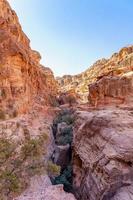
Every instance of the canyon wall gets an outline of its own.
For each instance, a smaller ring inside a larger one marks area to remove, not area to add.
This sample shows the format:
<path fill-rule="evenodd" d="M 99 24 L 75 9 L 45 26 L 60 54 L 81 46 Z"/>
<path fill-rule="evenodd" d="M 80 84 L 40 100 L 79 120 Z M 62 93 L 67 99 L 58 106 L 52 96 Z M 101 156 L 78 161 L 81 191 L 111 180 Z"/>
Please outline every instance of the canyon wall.
<path fill-rule="evenodd" d="M 132 51 L 132 47 L 123 48 L 118 54 L 116 54 L 101 67 L 98 74 L 97 68 L 93 66 L 93 75 L 96 75 L 95 79 L 90 79 L 90 82 L 88 90 L 88 104 L 82 106 L 77 109 L 75 125 L 74 129 L 73 144 L 73 185 L 77 199 L 86 200 L 129 200 L 133 199 L 133 155 L 133 122 L 133 75 L 132 60 L 133 56 Z"/>
<path fill-rule="evenodd" d="M 56 103 L 56 98 L 57 92 L 56 81 L 51 70 L 48 68 L 41 66 L 40 61 L 41 57 L 38 52 L 31 50 L 29 40 L 22 30 L 16 14 L 11 8 L 9 4 L 6 0 L 0 0 L 0 195 L 0 199 L 4 200 L 15 199 L 15 197 L 21 194 L 24 190 L 28 191 L 28 197 L 23 196 L 23 199 L 33 199 L 31 194 L 36 194 L 35 199 L 41 200 L 40 190 L 44 192 L 47 186 L 47 180 L 45 186 L 45 177 L 51 169 L 53 167 L 59 171 L 59 167 L 52 163 L 48 165 L 50 159 L 54 150 L 54 140 L 52 130 L 52 122 L 56 112 L 55 112 L 53 107 Z M 66 195 L 61 186 L 59 190 L 55 185 L 55 193 L 62 198 L 61 191 L 64 196 Z M 50 199 L 46 193 L 45 199 Z M 32 188 L 34 182 L 36 187 Z M 52 186 L 48 189 L 52 191 Z M 50 179 L 48 181 L 50 184 Z"/>
<path fill-rule="evenodd" d="M 89 94 L 88 99 L 90 104 L 96 107 L 101 105 L 102 106 L 110 105 L 131 104 L 132 106 L 133 100 L 133 71 L 131 71 L 126 73 L 121 76 L 112 76 L 114 77 L 108 76 L 104 77 L 98 81 L 97 81 L 94 83 L 89 85 Z"/>
<path fill-rule="evenodd" d="M 124 109 L 114 108 L 110 109 L 108 108 L 100 110 L 81 111 L 77 113 L 77 117 L 74 134 L 73 149 L 74 150 L 73 157 L 73 170 L 74 176 L 73 181 L 73 185 L 77 199 L 88 200 L 129 200 L 133 199 L 133 155 L 133 136 L 132 132 L 133 128 L 133 115 L 132 110 L 133 108 L 128 107 Z"/>
<path fill-rule="evenodd" d="M 80 102 L 88 102 L 88 98 L 89 92 L 88 87 L 89 85 L 94 83 L 104 77 L 109 77 L 107 76 L 114 77 L 120 77 L 125 73 L 127 73 L 133 70 L 133 46 L 129 46 L 131 47 L 126 47 L 121 49 L 118 53 L 113 54 L 110 59 L 103 59 L 99 60 L 90 67 L 84 72 L 80 74 L 74 76 L 68 75 L 69 76 L 66 75 L 62 77 L 57 77 L 57 80 L 59 84 L 60 88 L 60 92 L 66 92 L 70 90 L 75 90 L 75 91 L 80 98 L 79 97 Z"/>
<path fill-rule="evenodd" d="M 10 7 L 6 0 L 0 0 L 0 81 L 0 109 L 7 115 L 16 115 L 16 113 L 23 113 L 27 112 L 28 108 L 36 103 L 43 105 L 49 105 L 54 104 L 56 93 L 57 95 L 56 84 L 53 74 L 51 70 L 40 65 L 40 61 L 41 57 L 39 53 L 30 49 L 30 42 L 26 35 L 23 32 L 18 20 L 18 18 L 15 13 Z"/>

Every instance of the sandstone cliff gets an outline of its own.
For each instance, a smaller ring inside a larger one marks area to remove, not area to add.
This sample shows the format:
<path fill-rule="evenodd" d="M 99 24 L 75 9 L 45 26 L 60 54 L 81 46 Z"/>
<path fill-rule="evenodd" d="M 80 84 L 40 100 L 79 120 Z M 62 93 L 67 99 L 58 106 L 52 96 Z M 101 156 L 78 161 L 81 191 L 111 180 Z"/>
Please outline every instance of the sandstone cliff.
<path fill-rule="evenodd" d="M 126 47 L 121 49 L 118 53 L 113 54 L 110 59 L 103 59 L 99 60 L 90 67 L 84 72 L 80 74 L 73 76 L 68 76 L 66 75 L 61 78 L 59 76 L 57 79 L 60 87 L 60 91 L 63 92 L 69 91 L 69 90 L 73 89 L 80 97 L 80 101 L 83 102 L 87 102 L 88 100 L 88 96 L 89 92 L 88 91 L 88 87 L 89 85 L 94 83 L 99 80 L 103 77 L 110 76 L 116 76 L 120 77 L 121 76 L 125 73 L 127 73 L 133 70 L 133 48 L 131 45 L 130 47 Z"/>
<path fill-rule="evenodd" d="M 113 105 L 128 104 L 132 105 L 133 101 L 133 71 L 128 71 L 128 72 L 123 74 L 120 76 L 107 76 L 102 78 L 98 81 L 94 82 L 94 83 L 89 85 L 89 94 L 88 99 L 91 105 L 95 106 L 96 107 L 101 105 L 102 106 Z"/>
<path fill-rule="evenodd" d="M 48 163 L 54 150 L 54 140 L 51 125 L 52 127 L 52 121 L 55 114 L 54 108 L 50 107 L 56 103 L 56 97 L 57 93 L 56 84 L 52 71 L 48 68 L 41 66 L 39 62 L 41 57 L 38 52 L 31 50 L 30 46 L 30 42 L 26 35 L 23 32 L 16 15 L 6 0 L 0 0 L 0 199 L 5 200 L 13 199 L 16 196 L 20 194 L 28 187 L 30 187 L 30 179 L 36 175 L 38 175 L 40 180 L 40 176 L 39 175 L 48 173 L 49 168 L 55 167 L 59 172 L 59 168 L 53 164 L 48 168 Z M 32 181 L 37 182 L 38 178 L 34 177 Z"/>
<path fill-rule="evenodd" d="M 25 113 L 31 105 L 33 106 L 35 102 L 43 105 L 47 105 L 54 104 L 55 100 L 56 90 L 56 82 L 53 75 L 52 71 L 49 69 L 41 66 L 39 62 L 40 62 L 41 57 L 39 53 L 30 49 L 30 42 L 26 35 L 24 34 L 20 25 L 17 17 L 14 11 L 10 7 L 6 0 L 0 0 L 0 81 L 0 107 L 3 113 L 11 116 L 17 113 Z"/>
<path fill-rule="evenodd" d="M 133 147 L 133 136 L 132 132 L 133 128 L 133 117 L 132 113 L 133 107 L 133 75 L 132 60 L 133 56 L 132 52 L 133 50 L 132 46 L 127 48 L 123 48 L 119 53 L 112 56 L 110 60 L 106 61 L 100 66 L 101 61 L 94 65 L 89 71 L 88 77 L 89 81 L 89 89 L 88 104 L 76 108 L 81 110 L 76 113 L 76 119 L 74 131 L 73 148 L 73 171 L 74 175 L 73 182 L 73 187 L 75 188 L 77 199 L 88 200 L 129 200 L 133 199 L 133 159 L 132 155 Z M 90 72 L 92 72 L 92 76 L 90 76 Z"/>

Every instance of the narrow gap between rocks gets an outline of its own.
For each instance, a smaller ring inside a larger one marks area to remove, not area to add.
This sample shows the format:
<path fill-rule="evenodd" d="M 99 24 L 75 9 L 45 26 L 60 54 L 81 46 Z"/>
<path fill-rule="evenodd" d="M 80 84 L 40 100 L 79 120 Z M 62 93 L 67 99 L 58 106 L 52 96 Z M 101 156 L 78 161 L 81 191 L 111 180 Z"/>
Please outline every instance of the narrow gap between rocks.
<path fill-rule="evenodd" d="M 55 141 L 55 148 L 54 152 L 52 156 L 52 160 L 55 164 L 60 166 L 61 169 L 60 174 L 60 175 L 56 177 L 52 177 L 51 180 L 53 185 L 62 184 L 64 185 L 64 189 L 66 192 L 73 193 L 72 179 L 73 175 L 72 164 L 72 146 L 73 134 L 74 116 L 74 111 L 72 108 L 68 108 L 66 109 L 62 109 L 60 112 L 56 117 L 53 122 L 53 133 Z"/>

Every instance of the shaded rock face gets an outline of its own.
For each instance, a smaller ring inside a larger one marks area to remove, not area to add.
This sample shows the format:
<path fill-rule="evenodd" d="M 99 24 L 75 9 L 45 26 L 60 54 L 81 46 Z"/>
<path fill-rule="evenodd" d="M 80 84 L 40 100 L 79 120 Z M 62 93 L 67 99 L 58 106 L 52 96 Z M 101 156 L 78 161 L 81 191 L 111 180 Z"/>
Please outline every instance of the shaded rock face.
<path fill-rule="evenodd" d="M 62 93 L 59 94 L 59 96 L 58 101 L 60 105 L 67 104 L 72 105 L 77 103 L 79 99 L 79 97 L 75 91 L 76 90 L 69 90 L 69 91 Z"/>
<path fill-rule="evenodd" d="M 57 146 L 55 149 L 54 161 L 57 165 L 61 166 L 61 169 L 65 169 L 70 163 L 71 159 L 71 149 L 69 144 L 62 146 Z"/>
<path fill-rule="evenodd" d="M 77 117 L 74 134 L 73 148 L 74 152 L 73 157 L 73 171 L 74 175 L 73 180 L 73 185 L 76 192 L 77 199 L 88 200 L 129 200 L 133 199 L 133 155 L 133 136 L 132 132 L 133 128 L 133 116 L 132 107 L 126 107 L 124 108 L 117 108 L 98 110 L 94 110 L 87 112 L 82 111 L 77 114 Z"/>
<path fill-rule="evenodd" d="M 39 62 L 41 58 L 38 52 L 31 50 L 30 46 L 30 42 L 26 35 L 24 34 L 20 25 L 17 17 L 14 11 L 10 7 L 6 0 L 0 0 L 0 81 L 0 106 L 3 110 L 5 112 L 13 114 L 13 112 L 23 113 L 27 111 L 30 105 L 36 102 L 41 104 L 46 105 L 52 104 L 55 100 L 56 90 L 56 83 L 53 74 L 50 69 L 40 66 Z"/>
<path fill-rule="evenodd" d="M 80 101 L 83 102 L 88 102 L 88 96 L 89 94 L 88 85 L 92 84 L 104 77 L 109 77 L 107 76 L 114 77 L 120 77 L 125 73 L 127 73 L 133 70 L 133 46 L 130 47 L 127 47 L 123 48 L 117 53 L 113 54 L 110 59 L 103 59 L 99 60 L 91 66 L 84 72 L 80 74 L 74 76 L 66 75 L 62 77 L 57 77 L 57 80 L 59 84 L 61 93 L 62 92 L 65 92 L 71 90 L 75 90 L 75 91 L 80 97 Z"/>
<path fill-rule="evenodd" d="M 131 103 L 133 102 L 133 72 L 128 72 L 130 73 L 125 74 L 121 77 L 105 77 L 98 81 L 94 83 L 89 86 L 89 96 L 88 98 L 90 103 L 94 106 L 103 105 L 103 106 L 108 105 L 115 105 Z"/>

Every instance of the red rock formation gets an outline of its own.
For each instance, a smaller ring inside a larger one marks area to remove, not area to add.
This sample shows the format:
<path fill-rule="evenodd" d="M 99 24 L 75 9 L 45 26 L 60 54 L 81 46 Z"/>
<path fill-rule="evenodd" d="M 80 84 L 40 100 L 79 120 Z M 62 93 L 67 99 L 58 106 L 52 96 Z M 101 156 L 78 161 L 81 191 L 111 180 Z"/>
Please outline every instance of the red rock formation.
<path fill-rule="evenodd" d="M 95 110 L 90 110 L 90 112 L 80 111 L 82 112 L 77 113 L 77 117 L 74 134 L 73 149 L 74 149 L 73 160 L 73 172 L 74 174 L 73 183 L 75 190 L 76 195 L 78 199 L 85 200 L 129 200 L 133 199 L 133 155 L 133 136 L 132 132 L 133 128 L 133 118 L 132 107 L 128 107 L 124 109 L 115 108 L 111 109 Z"/>
<path fill-rule="evenodd" d="M 65 104 L 69 104 L 70 106 L 74 104 L 78 103 L 78 102 L 80 98 L 76 92 L 74 91 L 76 90 L 69 90 L 69 91 L 62 93 L 64 92 L 60 93 L 58 100 L 59 104 L 61 105 Z"/>
<path fill-rule="evenodd" d="M 54 140 L 51 126 L 55 113 L 54 109 L 50 105 L 56 104 L 56 98 L 57 92 L 55 79 L 51 70 L 40 65 L 40 54 L 37 52 L 30 49 L 30 42 L 26 35 L 24 34 L 14 11 L 10 7 L 6 0 L 0 0 L 0 193 L 0 197 L 2 200 L 7 199 L 14 199 L 14 197 L 20 194 L 28 185 L 30 181 L 30 178 L 37 173 L 33 170 L 31 173 L 31 168 L 42 170 L 41 173 L 47 170 L 47 164 L 53 153 L 54 149 Z M 24 153 L 26 148 L 29 152 L 33 152 L 35 148 L 39 148 L 36 152 L 36 156 L 28 156 Z M 27 114 L 16 117 L 18 115 L 26 112 Z M 39 181 L 33 178 L 34 183 Z M 42 197 L 37 196 L 38 199 Z M 16 118 L 9 119 L 13 117 Z M 41 154 L 39 153 L 41 149 Z"/>
<path fill-rule="evenodd" d="M 64 90 L 66 90 L 74 87 L 81 96 L 89 95 L 88 99 L 90 104 L 83 105 L 76 108 L 82 110 L 76 114 L 76 120 L 74 129 L 73 150 L 73 184 L 77 198 L 81 200 L 129 200 L 133 199 L 133 155 L 133 136 L 132 132 L 133 128 L 133 117 L 132 113 L 133 97 L 133 47 L 123 48 L 119 53 L 115 54 L 108 60 L 101 60 L 97 62 L 89 69 L 86 72 L 76 76 L 71 77 L 71 82 L 69 76 L 69 81 Z M 59 79 L 60 84 L 63 84 L 63 80 Z M 77 85 L 72 83 L 76 80 Z M 67 81 L 67 77 L 65 77 L 65 84 Z M 85 90 L 81 90 L 82 86 Z M 87 88 L 89 84 L 89 90 Z"/>
<path fill-rule="evenodd" d="M 89 102 L 92 107 L 88 107 L 89 111 L 82 111 L 77 114 L 77 118 L 75 126 L 73 146 L 74 152 L 73 156 L 74 176 L 74 182 L 73 182 L 76 193 L 78 199 L 85 200 L 128 200 L 133 199 L 132 189 L 133 191 L 133 159 L 132 155 L 133 137 L 132 133 L 133 125 L 132 104 L 133 106 L 133 76 L 132 63 L 133 53 L 132 55 L 133 47 L 123 48 L 118 54 L 114 54 L 111 58 L 105 65 L 101 66 L 101 71 L 98 72 L 96 67 L 93 68 L 93 75 L 96 74 L 95 78 L 89 86 Z"/>
<path fill-rule="evenodd" d="M 22 113 L 27 111 L 30 105 L 34 105 L 35 102 L 40 103 L 44 105 L 48 105 L 54 103 L 55 99 L 56 91 L 56 83 L 54 79 L 53 74 L 50 69 L 41 66 L 39 62 L 41 57 L 39 53 L 31 50 L 30 46 L 30 42 L 26 35 L 24 34 L 20 25 L 17 17 L 14 11 L 10 7 L 6 0 L 0 0 L 0 81 L 0 106 L 2 110 L 6 113 L 11 113 L 15 112 Z"/>
<path fill-rule="evenodd" d="M 57 80 L 59 84 L 60 88 L 60 91 L 63 92 L 69 91 L 70 89 L 74 89 L 79 96 L 80 96 L 80 100 L 83 102 L 87 102 L 88 100 L 88 96 L 89 92 L 88 89 L 88 85 L 92 84 L 104 77 L 107 76 L 121 76 L 125 73 L 127 73 L 131 71 L 133 71 L 133 46 L 129 47 L 126 47 L 120 50 L 120 52 L 118 53 L 113 54 L 111 58 L 109 59 L 103 59 L 99 60 L 90 67 L 84 72 L 78 75 L 72 76 L 64 76 L 61 78 L 58 77 Z"/>
<path fill-rule="evenodd" d="M 133 72 L 131 72 L 121 76 L 123 77 L 117 76 L 112 77 L 108 76 L 104 77 L 100 80 L 90 85 L 89 86 L 89 96 L 88 98 L 90 103 L 94 106 L 103 105 L 101 106 L 110 105 L 117 105 L 131 103 L 133 102 Z"/>

